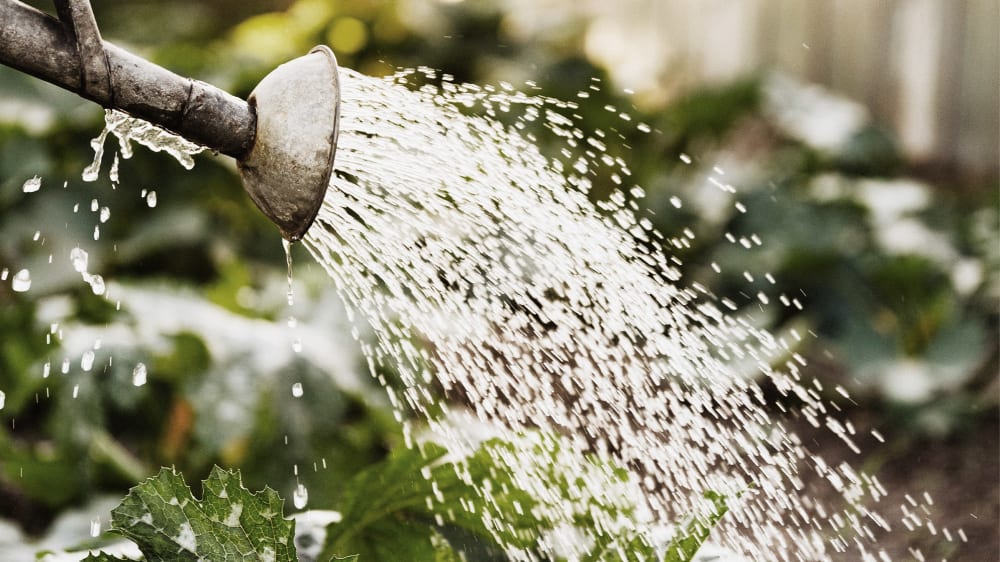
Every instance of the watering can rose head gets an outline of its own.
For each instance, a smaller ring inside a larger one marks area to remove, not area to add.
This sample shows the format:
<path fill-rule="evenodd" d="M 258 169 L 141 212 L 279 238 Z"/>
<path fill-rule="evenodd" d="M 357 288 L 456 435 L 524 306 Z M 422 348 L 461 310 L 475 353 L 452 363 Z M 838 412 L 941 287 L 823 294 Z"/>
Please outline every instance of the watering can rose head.
<path fill-rule="evenodd" d="M 265 215 L 278 226 L 285 238 L 293 242 L 301 239 L 315 218 L 325 195 L 332 173 L 338 133 L 340 93 L 336 60 L 331 50 L 324 46 L 317 46 L 307 55 L 281 65 L 262 80 L 253 91 L 248 100 L 256 115 L 256 135 L 251 149 L 239 162 L 240 174 L 248 194 Z"/>

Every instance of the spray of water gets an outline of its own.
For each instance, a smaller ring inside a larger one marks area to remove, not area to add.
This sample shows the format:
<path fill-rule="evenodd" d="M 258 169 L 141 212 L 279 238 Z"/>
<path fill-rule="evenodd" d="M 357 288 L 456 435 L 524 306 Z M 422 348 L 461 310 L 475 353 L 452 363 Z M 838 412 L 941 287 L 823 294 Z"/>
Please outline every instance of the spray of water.
<path fill-rule="evenodd" d="M 832 553 L 852 551 L 852 559 L 889 560 L 873 543 L 873 530 L 889 523 L 869 506 L 885 493 L 878 481 L 845 465 L 832 466 L 806 452 L 796 434 L 768 415 L 763 393 L 741 374 L 753 369 L 769 378 L 784 397 L 782 408 L 793 408 L 817 427 L 824 425 L 854 448 L 852 428 L 829 414 L 831 407 L 803 382 L 802 361 L 786 343 L 737 316 L 721 312 L 713 295 L 698 285 L 682 286 L 678 266 L 648 221 L 638 218 L 633 202 L 642 190 L 628 184 L 628 166 L 607 154 L 606 145 L 620 140 L 611 132 L 585 136 L 574 123 L 574 104 L 525 95 L 508 88 L 444 85 L 413 90 L 404 86 L 412 72 L 381 81 L 342 69 L 342 117 L 335 175 L 320 213 L 304 244 L 330 275 L 356 320 L 373 335 L 359 338 L 373 372 L 386 386 L 400 420 L 427 422 L 455 448 L 470 447 L 477 438 L 446 423 L 448 410 L 467 409 L 474 417 L 513 435 L 533 428 L 559 434 L 572 446 L 629 468 L 637 478 L 636 494 L 652 529 L 703 509 L 706 490 L 738 499 L 712 538 L 754 560 L 829 560 Z M 803 491 L 802 471 L 815 471 L 843 496 L 843 506 L 827 507 Z M 593 170 L 604 165 L 622 189 L 596 208 L 587 198 Z M 546 158 L 524 131 L 539 125 L 563 138 L 562 157 Z M 526 462 L 517 468 L 519 484 L 543 497 L 537 466 Z M 574 552 L 541 552 L 576 559 L 588 548 L 584 539 Z M 578 498 L 602 496 L 581 480 Z M 396 385 L 385 381 L 386 369 L 399 376 Z"/>

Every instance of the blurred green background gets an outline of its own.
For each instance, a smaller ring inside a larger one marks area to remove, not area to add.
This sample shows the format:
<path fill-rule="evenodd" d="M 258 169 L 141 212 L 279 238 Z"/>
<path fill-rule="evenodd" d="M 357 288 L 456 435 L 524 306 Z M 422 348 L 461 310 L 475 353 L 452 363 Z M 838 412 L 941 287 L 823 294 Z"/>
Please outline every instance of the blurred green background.
<path fill-rule="evenodd" d="M 697 236 L 689 246 L 668 248 L 684 261 L 684 282 L 699 282 L 776 333 L 804 335 L 799 350 L 831 396 L 838 385 L 852 391 L 854 414 L 882 428 L 892 439 L 885 457 L 867 459 L 875 469 L 933 444 L 996 456 L 998 303 L 1000 297 L 997 162 L 928 156 L 904 151 L 892 124 L 871 115 L 865 105 L 764 64 L 722 80 L 698 81 L 677 89 L 669 67 L 648 90 L 631 93 L 607 58 L 593 55 L 595 15 L 566 3 L 535 14 L 554 18 L 543 34 L 517 33 L 523 2 L 350 0 L 164 2 L 105 0 L 94 6 L 104 37 L 180 74 L 196 77 L 244 97 L 272 68 L 322 42 L 333 47 L 341 65 L 378 77 L 415 65 L 440 69 L 460 82 L 535 81 L 542 95 L 579 101 L 585 129 L 610 129 L 619 117 L 604 106 L 623 108 L 654 129 L 608 149 L 628 162 L 647 196 L 641 201 L 669 242 L 689 227 Z M 120 163 L 118 182 L 107 179 L 115 142 L 110 139 L 101 180 L 83 183 L 79 173 L 94 157 L 90 143 L 102 126 L 101 108 L 10 69 L 0 68 L 0 330 L 0 517 L 26 536 L 43 537 L 58 514 L 104 493 L 119 494 L 163 465 L 177 466 L 193 483 L 215 464 L 241 468 L 250 489 L 271 485 L 289 497 L 299 472 L 309 484 L 311 506 L 335 505 L 341 482 L 399 445 L 398 429 L 356 349 L 331 284 L 300 248 L 295 250 L 297 306 L 286 307 L 284 258 L 277 232 L 244 195 L 231 161 L 201 155 L 190 173 L 168 156 L 137 149 L 134 157 Z M 107 281 L 108 295 L 96 295 L 69 263 L 70 250 L 78 245 L 88 250 L 88 271 Z M 29 292 L 12 291 L 13 277 L 23 268 L 32 272 Z M 597 177 L 593 198 L 607 197 L 614 185 L 609 177 Z M 139 362 L 148 367 L 148 383 L 138 388 L 129 383 Z M 783 297 L 762 310 L 757 289 Z M 996 498 L 996 457 L 984 469 Z M 711 176 L 735 187 L 728 196 L 708 183 Z M 42 189 L 27 194 L 21 186 L 37 175 Z M 302 338 L 304 353 L 291 353 L 291 337 Z M 300 399 L 288 391 L 296 381 L 308 389 Z M 300 320 L 293 333 L 284 326 L 289 313 Z M 596 78 L 603 87 L 579 100 Z M 88 351 L 94 355 L 92 368 L 80 362 Z M 156 190 L 155 209 L 144 194 Z M 760 272 L 749 285 L 744 271 Z M 985 530 L 977 540 L 997 541 Z"/>

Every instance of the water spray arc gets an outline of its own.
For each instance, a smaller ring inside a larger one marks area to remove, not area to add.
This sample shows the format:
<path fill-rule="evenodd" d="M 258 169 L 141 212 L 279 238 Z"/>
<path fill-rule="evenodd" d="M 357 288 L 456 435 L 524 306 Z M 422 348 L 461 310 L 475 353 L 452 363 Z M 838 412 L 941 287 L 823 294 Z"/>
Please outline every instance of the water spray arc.
<path fill-rule="evenodd" d="M 302 238 L 315 218 L 324 197 L 333 168 L 339 124 L 340 89 L 336 59 L 329 47 L 317 46 L 307 54 L 279 66 L 262 80 L 245 101 L 209 84 L 178 75 L 102 40 L 89 0 L 54 0 L 58 19 L 16 0 L 0 0 L 0 62 L 82 96 L 107 108 L 116 109 L 155 124 L 237 160 L 245 190 L 257 206 L 278 227 L 283 237 L 293 242 Z"/>

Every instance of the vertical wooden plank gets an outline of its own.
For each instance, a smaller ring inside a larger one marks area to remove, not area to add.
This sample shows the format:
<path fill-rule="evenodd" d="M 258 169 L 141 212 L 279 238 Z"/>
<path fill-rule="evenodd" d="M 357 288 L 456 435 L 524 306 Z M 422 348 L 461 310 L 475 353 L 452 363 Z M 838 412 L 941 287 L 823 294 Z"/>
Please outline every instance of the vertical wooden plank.
<path fill-rule="evenodd" d="M 938 0 L 910 0 L 901 4 L 895 23 L 899 31 L 894 51 L 894 66 L 899 80 L 898 111 L 896 122 L 901 143 L 910 155 L 919 159 L 930 158 L 937 143 L 936 114 L 938 107 L 938 78 L 941 46 L 941 6 Z"/>
<path fill-rule="evenodd" d="M 805 43 L 809 45 L 808 68 L 804 77 L 810 81 L 827 85 L 831 84 L 834 37 L 834 31 L 831 24 L 833 17 L 832 3 L 828 1 L 802 2 L 809 10 L 807 15 L 804 19 L 804 28 L 807 35 Z"/>
<path fill-rule="evenodd" d="M 874 2 L 868 15 L 870 19 L 870 32 L 876 37 L 869 52 L 860 56 L 865 56 L 870 63 L 869 71 L 861 87 L 862 96 L 880 123 L 888 128 L 894 126 L 895 100 L 898 94 L 898 82 L 891 70 L 892 55 L 897 36 L 893 23 L 895 14 L 898 9 L 899 0 L 884 0 L 879 2 Z"/>
<path fill-rule="evenodd" d="M 772 0 L 778 7 L 777 11 L 772 13 L 773 20 L 768 23 L 776 29 L 775 44 L 775 65 L 792 74 L 801 77 L 808 76 L 811 56 L 810 52 L 812 47 L 810 43 L 812 39 L 809 35 L 808 24 L 812 3 L 800 0 Z M 765 35 L 769 31 L 764 29 Z"/>
<path fill-rule="evenodd" d="M 936 132 L 935 144 L 930 155 L 936 163 L 956 163 L 957 159 L 961 117 L 961 98 L 965 53 L 966 20 L 970 2 L 962 1 L 943 3 L 937 24 L 940 30 L 941 42 L 938 59 L 935 61 L 937 70 L 935 82 L 938 94 L 936 100 L 933 126 Z"/>
<path fill-rule="evenodd" d="M 702 57 L 702 75 L 704 80 L 710 83 L 720 83 L 732 80 L 744 74 L 757 63 L 755 44 L 751 35 L 754 28 L 756 15 L 755 10 L 757 2 L 753 0 L 702 0 L 702 25 L 704 30 Z"/>
<path fill-rule="evenodd" d="M 995 0 L 969 0 L 966 16 L 963 51 L 963 67 L 960 96 L 956 108 L 958 112 L 957 159 L 975 173 L 996 175 L 1000 166 L 1000 62 L 998 56 L 1000 45 L 997 23 L 1000 19 L 1000 8 Z"/>

